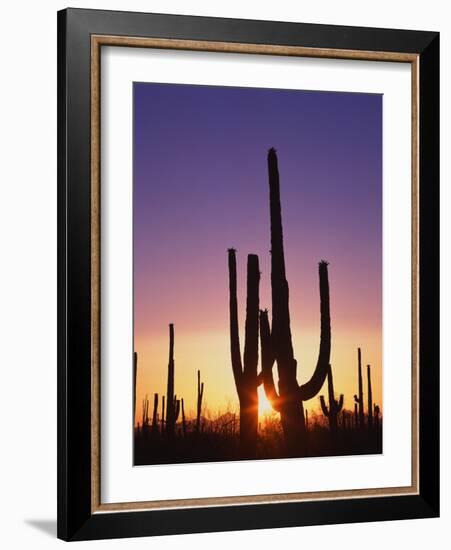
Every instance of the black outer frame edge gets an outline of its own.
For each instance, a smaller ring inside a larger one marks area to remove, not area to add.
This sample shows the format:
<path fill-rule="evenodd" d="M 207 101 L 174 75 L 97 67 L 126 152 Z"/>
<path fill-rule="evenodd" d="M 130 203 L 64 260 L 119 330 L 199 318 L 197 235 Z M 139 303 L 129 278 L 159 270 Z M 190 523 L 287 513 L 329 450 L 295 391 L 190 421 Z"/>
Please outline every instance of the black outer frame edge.
<path fill-rule="evenodd" d="M 124 36 L 185 39 L 192 40 L 299 46 L 336 49 L 410 53 L 421 53 L 428 45 L 437 33 L 428 31 L 333 25 L 306 23 L 207 17 L 203 16 L 181 15 L 75 8 L 67 8 L 71 23 L 85 33 Z"/>
<path fill-rule="evenodd" d="M 329 501 L 319 501 L 288 503 L 260 504 L 237 506 L 198 508 L 194 509 L 124 512 L 95 514 L 74 536 L 72 540 L 92 540 L 102 538 L 119 538 L 232 531 L 279 528 L 350 523 L 414 519 L 435 517 L 433 510 L 420 496 L 403 496 Z"/>
<path fill-rule="evenodd" d="M 439 514 L 438 343 L 438 199 L 438 168 L 439 108 L 438 102 L 439 34 L 433 32 L 349 27 L 306 24 L 75 9 L 58 12 L 58 513 L 58 537 L 67 540 L 77 540 L 265 528 L 432 517 Z M 90 34 L 102 34 L 270 44 L 345 49 L 391 51 L 420 54 L 420 238 L 420 365 L 429 365 L 420 380 L 420 495 L 287 503 L 91 514 L 90 501 L 91 464 L 90 459 L 90 405 L 90 203 Z"/>
<path fill-rule="evenodd" d="M 66 95 L 65 63 L 66 51 L 66 12 L 59 12 L 57 22 L 57 161 L 57 178 L 58 182 L 57 189 L 57 312 L 58 319 L 57 328 L 57 359 L 58 363 L 57 378 L 57 450 L 58 454 L 57 469 L 57 537 L 67 539 L 67 493 L 66 472 L 68 468 L 66 451 L 67 431 L 65 420 L 66 416 L 66 363 L 65 359 L 66 347 L 66 302 L 65 298 L 66 286 L 66 190 L 65 185 L 66 163 Z"/>
<path fill-rule="evenodd" d="M 420 375 L 420 390 L 419 394 L 420 406 L 419 420 L 420 438 L 420 493 L 439 516 L 440 500 L 439 472 L 440 464 L 440 427 L 439 423 L 440 397 L 439 379 L 440 371 L 439 343 L 440 275 L 439 271 L 440 259 L 440 212 L 439 208 L 440 182 L 439 168 L 440 164 L 439 132 L 440 128 L 440 91 L 439 87 L 440 37 L 438 33 L 420 56 L 420 130 L 419 197 L 420 271 L 419 275 L 420 331 L 420 349 L 419 364 L 424 367 Z"/>

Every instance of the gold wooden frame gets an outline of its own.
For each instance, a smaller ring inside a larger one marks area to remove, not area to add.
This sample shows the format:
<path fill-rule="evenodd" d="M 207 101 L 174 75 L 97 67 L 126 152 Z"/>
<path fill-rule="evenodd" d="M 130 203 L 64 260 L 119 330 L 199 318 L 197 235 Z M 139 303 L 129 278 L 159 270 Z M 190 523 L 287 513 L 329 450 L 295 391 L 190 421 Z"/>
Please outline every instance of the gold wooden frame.
<path fill-rule="evenodd" d="M 419 495 L 419 394 L 419 340 L 418 331 L 419 299 L 418 295 L 419 281 L 419 167 L 419 55 L 394 52 L 382 52 L 298 47 L 273 45 L 149 38 L 103 35 L 91 35 L 91 332 L 92 336 L 91 355 L 91 513 L 100 513 L 123 511 L 253 504 L 284 502 L 407 495 Z M 100 54 L 102 46 L 130 47 L 252 54 L 394 62 L 402 62 L 411 64 L 412 134 L 411 138 L 412 188 L 411 196 L 412 220 L 411 232 L 412 238 L 411 265 L 412 287 L 412 426 L 412 477 L 410 486 L 367 489 L 220 497 L 138 502 L 127 502 L 103 504 L 100 498 L 100 335 L 100 181 Z"/>

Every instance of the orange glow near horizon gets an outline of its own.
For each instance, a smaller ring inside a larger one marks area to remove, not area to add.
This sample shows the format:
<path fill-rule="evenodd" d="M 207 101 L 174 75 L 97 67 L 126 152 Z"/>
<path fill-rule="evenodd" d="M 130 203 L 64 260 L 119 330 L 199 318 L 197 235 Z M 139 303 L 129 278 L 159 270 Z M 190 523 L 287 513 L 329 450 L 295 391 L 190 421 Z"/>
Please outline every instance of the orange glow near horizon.
<path fill-rule="evenodd" d="M 197 391 L 197 369 L 201 371 L 201 378 L 205 386 L 202 414 L 208 417 L 214 418 L 227 412 L 239 412 L 239 405 L 231 367 L 228 332 L 180 332 L 175 325 L 175 392 L 178 398 L 184 398 L 186 418 L 195 418 Z M 365 407 L 367 409 L 367 382 L 366 365 L 371 364 L 373 402 L 382 408 L 381 335 L 379 331 L 361 329 L 333 330 L 331 360 L 334 378 L 334 387 L 336 398 L 342 393 L 344 394 L 344 409 L 353 410 L 354 406 L 353 396 L 357 391 L 357 346 L 362 348 L 362 365 Z M 135 339 L 135 348 L 138 354 L 137 390 L 135 424 L 142 421 L 142 403 L 147 394 L 150 409 L 153 405 L 153 393 L 159 393 L 159 412 L 161 416 L 161 396 L 166 394 L 168 351 L 168 334 L 160 333 L 151 340 L 142 337 Z M 301 329 L 296 326 L 293 330 L 293 342 L 298 365 L 298 383 L 302 384 L 309 379 L 316 365 L 319 342 L 319 327 L 315 330 Z M 261 386 L 259 392 L 259 413 L 261 417 L 272 410 Z M 319 395 L 303 404 L 310 413 L 315 412 L 320 414 Z M 325 383 L 321 392 L 327 400 L 327 384 Z M 277 370 L 275 366 L 275 378 L 277 382 Z M 242 348 L 244 339 L 242 334 Z"/>

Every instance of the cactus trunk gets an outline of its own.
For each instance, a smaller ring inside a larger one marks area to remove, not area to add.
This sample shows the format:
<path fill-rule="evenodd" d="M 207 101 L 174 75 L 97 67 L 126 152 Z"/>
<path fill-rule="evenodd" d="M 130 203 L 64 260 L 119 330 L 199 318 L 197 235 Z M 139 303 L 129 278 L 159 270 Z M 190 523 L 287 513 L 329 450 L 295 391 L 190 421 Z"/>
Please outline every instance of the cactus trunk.
<path fill-rule="evenodd" d="M 257 373 L 258 360 L 259 308 L 259 286 L 260 276 L 258 256 L 249 254 L 247 261 L 247 291 L 246 306 L 245 339 L 243 362 L 241 356 L 239 333 L 237 294 L 236 252 L 233 248 L 228 250 L 229 282 L 230 338 L 232 368 L 240 406 L 240 445 L 242 457 L 255 457 L 258 429 L 258 396 L 257 391 L 259 380 Z"/>

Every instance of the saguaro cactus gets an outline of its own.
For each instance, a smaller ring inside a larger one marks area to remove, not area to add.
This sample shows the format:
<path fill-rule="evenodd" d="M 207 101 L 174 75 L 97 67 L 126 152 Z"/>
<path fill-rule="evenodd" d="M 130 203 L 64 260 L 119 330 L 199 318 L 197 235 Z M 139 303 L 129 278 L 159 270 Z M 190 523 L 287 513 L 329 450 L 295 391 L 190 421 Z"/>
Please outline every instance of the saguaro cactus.
<path fill-rule="evenodd" d="M 361 360 L 361 350 L 362 349 L 358 348 L 358 397 L 354 394 L 354 400 L 358 407 L 358 423 L 360 428 L 363 429 L 364 423 L 364 414 L 363 391 L 362 371 Z"/>
<path fill-rule="evenodd" d="M 335 398 L 333 382 L 333 378 L 331 365 L 329 365 L 328 370 L 328 393 L 329 407 L 327 407 L 323 395 L 320 396 L 320 402 L 323 414 L 328 418 L 330 430 L 335 433 L 338 425 L 337 420 L 338 415 L 342 409 L 343 405 L 343 400 L 344 396 L 341 393 L 338 402 Z"/>
<path fill-rule="evenodd" d="M 280 412 L 285 441 L 289 453 L 297 453 L 305 438 L 305 425 L 303 416 L 302 401 L 309 400 L 319 393 L 327 375 L 330 356 L 331 338 L 329 298 L 328 265 L 324 260 L 319 263 L 320 308 L 321 316 L 321 333 L 318 360 L 315 370 L 310 380 L 301 386 L 297 381 L 297 362 L 294 356 L 290 324 L 289 291 L 285 268 L 278 163 L 276 151 L 272 148 L 268 153 L 271 235 L 271 280 L 272 302 L 272 326 L 270 330 L 267 311 L 260 311 L 260 332 L 262 352 L 262 367 L 265 392 L 274 409 Z M 273 378 L 273 365 L 276 361 L 279 378 L 279 393 L 277 393 Z"/>
<path fill-rule="evenodd" d="M 147 394 L 143 400 L 142 417 L 142 426 L 143 428 L 147 428 L 149 423 L 149 418 L 148 414 L 149 406 L 149 402 Z"/>
<path fill-rule="evenodd" d="M 202 408 L 202 404 L 204 389 L 204 384 L 201 380 L 200 375 L 200 370 L 198 370 L 197 373 L 197 411 L 196 426 L 196 430 L 199 434 L 200 429 L 201 415 Z"/>
<path fill-rule="evenodd" d="M 133 357 L 133 427 L 135 423 L 136 413 L 136 395 L 137 373 L 137 365 L 138 359 L 137 352 L 134 352 Z"/>
<path fill-rule="evenodd" d="M 258 429 L 258 399 L 257 388 L 262 379 L 257 376 L 258 358 L 259 303 L 259 286 L 260 276 L 258 256 L 249 253 L 247 260 L 247 288 L 244 353 L 243 362 L 241 356 L 238 316 L 237 294 L 236 249 L 228 249 L 229 282 L 230 337 L 232 368 L 240 405 L 240 445 L 242 455 L 251 457 L 255 455 Z"/>
<path fill-rule="evenodd" d="M 180 400 L 176 398 L 178 397 L 175 394 L 173 403 L 174 411 L 174 424 L 176 423 L 179 417 L 180 413 Z"/>
<path fill-rule="evenodd" d="M 379 431 L 380 423 L 380 408 L 379 406 L 375 404 L 374 407 L 374 423 L 376 431 Z"/>
<path fill-rule="evenodd" d="M 187 431 L 185 413 L 184 404 L 184 400 L 182 397 L 181 402 L 182 421 L 182 426 L 183 436 L 186 437 Z"/>
<path fill-rule="evenodd" d="M 373 426 L 373 406 L 372 395 L 371 374 L 371 369 L 370 365 L 367 365 L 367 380 L 368 390 L 367 388 L 368 394 L 368 429 L 371 430 Z"/>
<path fill-rule="evenodd" d="M 174 371 L 175 367 L 174 362 L 174 326 L 171 322 L 169 325 L 169 351 L 168 372 L 167 383 L 166 406 L 166 431 L 170 436 L 174 436 L 175 424 L 175 412 L 174 389 Z"/>
<path fill-rule="evenodd" d="M 163 434 L 163 432 L 165 428 L 165 397 L 163 394 L 162 399 L 162 409 L 161 426 L 161 430 Z"/>
<path fill-rule="evenodd" d="M 153 412 L 152 419 L 152 430 L 155 432 L 159 431 L 158 430 L 158 402 L 159 398 L 158 393 L 155 393 L 154 396 Z"/>

